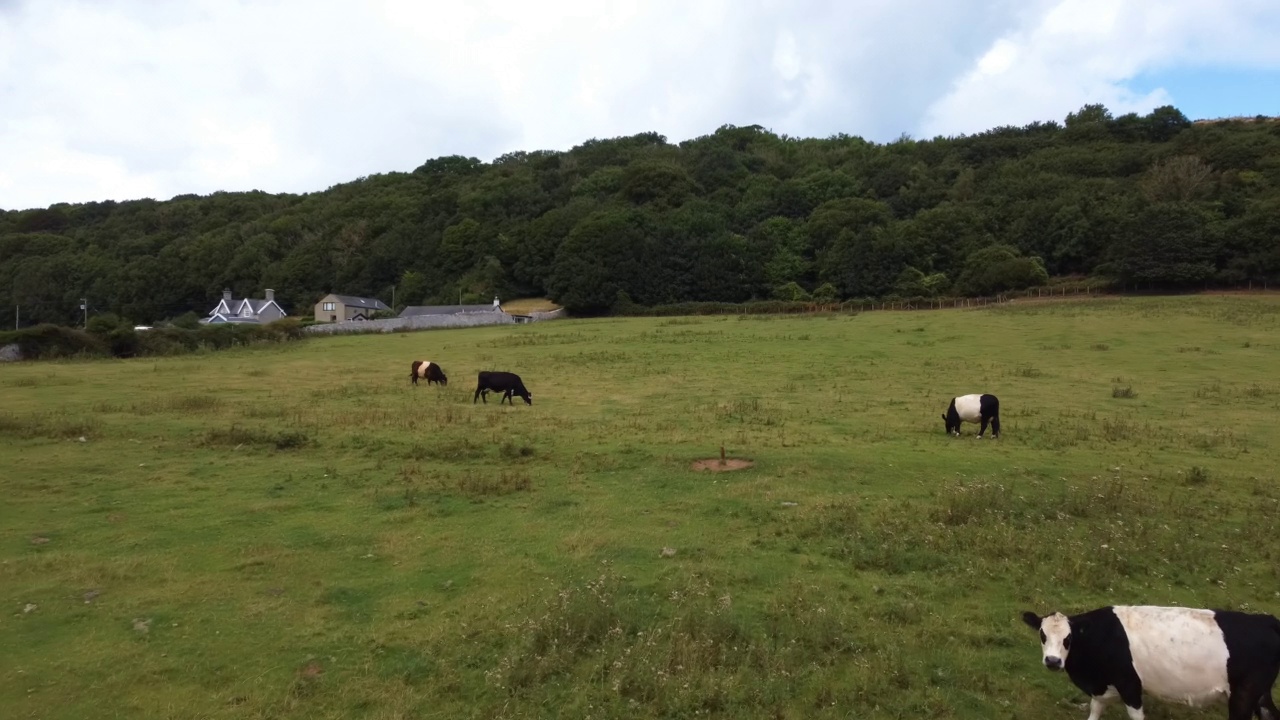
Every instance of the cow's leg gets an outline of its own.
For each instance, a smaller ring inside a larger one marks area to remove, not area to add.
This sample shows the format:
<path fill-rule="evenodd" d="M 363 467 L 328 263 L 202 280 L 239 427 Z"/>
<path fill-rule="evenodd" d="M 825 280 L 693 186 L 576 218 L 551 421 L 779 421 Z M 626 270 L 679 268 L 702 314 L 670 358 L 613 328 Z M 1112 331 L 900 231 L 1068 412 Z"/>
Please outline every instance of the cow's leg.
<path fill-rule="evenodd" d="M 1261 715 L 1260 710 L 1261 696 L 1246 682 L 1242 688 L 1233 688 L 1228 701 L 1228 720 L 1249 720 L 1256 715 Z"/>
<path fill-rule="evenodd" d="M 978 435 L 978 439 L 982 439 L 987 429 L 989 420 L 987 416 L 983 415 L 980 419 L 980 430 Z"/>
<path fill-rule="evenodd" d="M 1112 692 L 1108 692 L 1107 694 L 1091 697 L 1090 704 L 1090 713 L 1087 720 L 1100 720 L 1101 716 L 1107 705 L 1110 698 L 1114 696 Z"/>
<path fill-rule="evenodd" d="M 1144 720 L 1144 711 L 1142 705 L 1142 689 L 1141 682 L 1135 672 L 1132 678 L 1115 685 L 1117 693 L 1126 706 L 1130 720 Z"/>
<path fill-rule="evenodd" d="M 477 388 L 476 392 L 475 390 L 475 394 L 473 397 L 473 404 L 475 403 L 477 399 L 481 397 L 481 392 L 482 388 L 478 387 Z M 487 405 L 487 400 L 486 403 Z"/>
<path fill-rule="evenodd" d="M 500 400 L 500 404 L 505 401 L 513 405 L 511 401 L 512 395 L 512 391 L 508 388 L 504 393 L 502 400 Z"/>
<path fill-rule="evenodd" d="M 1000 422 L 998 414 L 991 417 L 991 426 L 993 434 L 993 438 L 999 438 L 1000 434 Z"/>
<path fill-rule="evenodd" d="M 1277 709 L 1270 691 L 1262 694 L 1255 712 L 1259 720 L 1280 720 L 1280 709 Z"/>

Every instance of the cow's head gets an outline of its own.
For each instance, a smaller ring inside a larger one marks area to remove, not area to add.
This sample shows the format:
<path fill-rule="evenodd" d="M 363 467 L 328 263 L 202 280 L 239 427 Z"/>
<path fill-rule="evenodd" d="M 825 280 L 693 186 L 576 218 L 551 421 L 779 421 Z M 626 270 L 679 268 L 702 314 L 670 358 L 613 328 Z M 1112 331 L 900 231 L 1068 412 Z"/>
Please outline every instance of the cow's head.
<path fill-rule="evenodd" d="M 955 401 L 953 399 L 946 413 L 943 413 L 942 416 L 947 434 L 959 435 L 961 427 L 961 420 L 958 412 L 955 407 Z"/>
<path fill-rule="evenodd" d="M 1065 666 L 1072 642 L 1071 626 L 1067 617 L 1057 612 L 1040 618 L 1034 612 L 1026 611 L 1022 616 L 1025 623 L 1038 631 L 1042 647 L 1043 664 L 1050 670 L 1062 670 Z"/>
<path fill-rule="evenodd" d="M 522 395 L 526 405 L 532 405 L 532 393 L 527 391 Z"/>

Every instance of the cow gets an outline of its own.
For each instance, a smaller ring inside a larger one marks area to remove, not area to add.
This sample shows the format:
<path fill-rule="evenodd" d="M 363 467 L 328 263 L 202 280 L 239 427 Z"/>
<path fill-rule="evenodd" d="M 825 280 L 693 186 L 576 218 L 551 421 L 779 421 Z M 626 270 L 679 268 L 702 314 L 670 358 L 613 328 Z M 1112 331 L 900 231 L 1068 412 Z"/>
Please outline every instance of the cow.
<path fill-rule="evenodd" d="M 532 405 L 532 395 L 525 387 L 520 377 L 514 373 L 498 371 L 480 371 L 478 375 L 478 383 L 473 400 L 473 405 L 477 398 L 482 399 L 487 405 L 487 395 L 489 391 L 502 392 L 503 397 L 500 403 L 505 400 L 513 404 L 512 397 L 517 395 L 522 397 L 527 405 Z"/>
<path fill-rule="evenodd" d="M 1143 693 L 1168 701 L 1199 707 L 1225 699 L 1228 703 L 1228 720 L 1280 720 L 1270 692 L 1280 670 L 1280 621 L 1270 615 L 1193 608 L 1142 606 L 1108 606 L 1069 617 L 1057 612 L 1041 617 L 1030 611 L 1024 612 L 1023 621 L 1040 633 L 1043 665 L 1053 671 L 1065 669 L 1072 682 L 1091 697 L 1089 720 L 1099 720 L 1107 702 L 1118 696 L 1126 706 L 1131 720 L 1143 720 Z"/>
<path fill-rule="evenodd" d="M 1000 434 L 999 401 L 996 396 L 989 394 L 970 394 L 952 398 L 946 413 L 942 415 L 947 433 L 959 436 L 962 422 L 982 423 L 977 438 L 982 439 L 990 422 L 993 437 L 998 438 Z"/>
<path fill-rule="evenodd" d="M 418 379 L 426 379 L 428 386 L 433 382 L 438 383 L 443 386 L 447 386 L 447 377 L 439 365 L 426 360 L 414 360 L 411 365 L 411 382 L 415 387 L 418 383 Z"/>

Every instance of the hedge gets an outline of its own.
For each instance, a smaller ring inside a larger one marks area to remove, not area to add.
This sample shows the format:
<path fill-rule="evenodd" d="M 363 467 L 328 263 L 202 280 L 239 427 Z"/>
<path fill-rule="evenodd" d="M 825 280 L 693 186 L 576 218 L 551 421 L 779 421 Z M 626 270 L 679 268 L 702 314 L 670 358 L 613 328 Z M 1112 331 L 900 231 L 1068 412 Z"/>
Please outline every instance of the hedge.
<path fill-rule="evenodd" d="M 137 357 L 174 355 L 252 345 L 300 340 L 305 336 L 300 322 L 292 317 L 263 325 L 204 325 L 194 329 L 166 327 L 137 331 L 130 326 L 122 325 L 108 331 L 93 333 L 62 326 L 44 324 L 19 330 L 0 332 L 0 347 L 16 343 L 23 359 L 29 360 L 77 357 Z"/>

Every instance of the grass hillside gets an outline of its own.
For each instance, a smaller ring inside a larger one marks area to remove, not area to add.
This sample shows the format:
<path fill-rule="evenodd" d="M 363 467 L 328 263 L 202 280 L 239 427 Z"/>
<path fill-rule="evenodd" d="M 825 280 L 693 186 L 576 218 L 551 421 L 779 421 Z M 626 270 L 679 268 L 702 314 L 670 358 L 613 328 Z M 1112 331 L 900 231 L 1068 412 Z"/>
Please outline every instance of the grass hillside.
<path fill-rule="evenodd" d="M 1275 461 L 1280 444 L 1280 300 L 1244 296 L 1013 304 L 987 310 L 865 314 L 853 316 L 572 320 L 522 326 L 314 339 L 296 345 L 154 360 L 0 365 L 0 704 L 12 718 L 671 718 L 1081 718 L 1080 697 L 1065 677 L 1041 669 L 1037 637 L 1017 619 L 1022 609 L 1078 611 L 1110 603 L 1181 604 L 1280 612 L 1280 500 Z M 948 438 L 941 417 L 951 395 L 991 391 L 1002 398 L 1003 439 Z M 471 403 L 476 370 L 518 371 L 533 394 L 533 407 Z M 408 385 L 409 362 L 420 357 L 441 363 L 452 381 L 446 389 Z M 720 452 L 757 463 L 737 473 L 693 473 L 689 463 Z M 1219 718 L 1223 708 L 1195 711 L 1149 703 L 1152 718 Z"/>
<path fill-rule="evenodd" d="M 530 314 L 534 312 L 547 312 L 559 309 L 559 306 L 547 299 L 543 298 L 522 298 L 501 303 L 503 310 L 511 314 Z"/>

